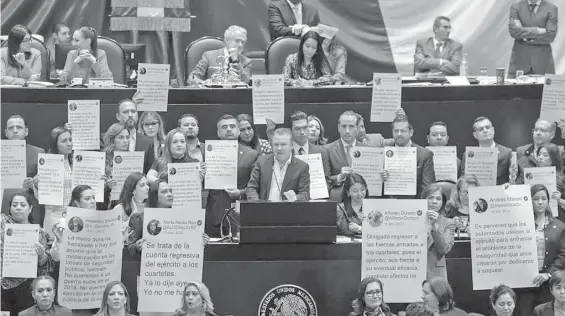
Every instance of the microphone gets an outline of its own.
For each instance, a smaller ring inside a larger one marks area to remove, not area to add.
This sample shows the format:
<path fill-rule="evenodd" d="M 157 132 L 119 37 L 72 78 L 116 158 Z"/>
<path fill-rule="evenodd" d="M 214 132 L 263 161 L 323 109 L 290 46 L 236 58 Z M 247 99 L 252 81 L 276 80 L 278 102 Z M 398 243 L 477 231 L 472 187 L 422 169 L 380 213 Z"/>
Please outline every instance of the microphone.
<path fill-rule="evenodd" d="M 228 215 L 235 210 L 234 206 L 229 208 L 225 209 L 225 212 L 221 219 L 220 224 L 220 234 L 221 238 L 219 242 L 238 243 L 237 239 L 232 236 L 232 233 L 231 224 L 228 218 Z M 228 223 L 227 224 L 227 227 L 228 233 L 224 235 L 224 222 Z"/>

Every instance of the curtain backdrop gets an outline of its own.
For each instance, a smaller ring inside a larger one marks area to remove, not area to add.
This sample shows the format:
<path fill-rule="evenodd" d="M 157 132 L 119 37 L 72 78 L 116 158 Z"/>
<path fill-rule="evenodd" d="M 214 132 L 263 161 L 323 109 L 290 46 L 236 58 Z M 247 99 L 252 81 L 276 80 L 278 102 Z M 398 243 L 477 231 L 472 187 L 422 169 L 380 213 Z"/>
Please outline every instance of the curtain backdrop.
<path fill-rule="evenodd" d="M 451 37 L 463 43 L 469 58 L 470 74 L 477 74 L 482 66 L 488 67 L 491 75 L 497 67 L 508 68 L 512 41 L 508 33 L 508 18 L 510 4 L 515 0 L 303 0 L 319 8 L 322 23 L 339 27 L 338 39 L 348 50 L 347 75 L 359 81 L 370 80 L 373 72 L 399 72 L 407 75 L 413 73 L 413 56 L 416 40 L 432 36 L 433 19 L 440 14 L 451 18 L 453 29 Z M 234 24 L 242 26 L 248 30 L 247 51 L 264 51 L 269 43 L 267 8 L 271 0 L 190 0 L 191 15 L 197 16 L 192 20 L 192 29 L 190 33 L 142 31 L 138 32 L 109 32 L 110 0 L 2 0 L 2 34 L 7 34 L 10 28 L 17 23 L 26 24 L 34 32 L 49 38 L 51 26 L 58 21 L 64 21 L 73 29 L 86 25 L 96 28 L 101 34 L 125 43 L 137 42 L 147 44 L 146 58 L 149 63 L 171 63 L 173 72 L 172 76 L 181 79 L 183 75 L 183 56 L 186 46 L 195 39 L 209 35 L 222 37 L 225 29 Z M 553 48 L 557 73 L 565 74 L 565 28 L 560 26 Z M 565 0 L 549 0 L 559 7 L 559 19 L 562 26 L 565 21 Z"/>

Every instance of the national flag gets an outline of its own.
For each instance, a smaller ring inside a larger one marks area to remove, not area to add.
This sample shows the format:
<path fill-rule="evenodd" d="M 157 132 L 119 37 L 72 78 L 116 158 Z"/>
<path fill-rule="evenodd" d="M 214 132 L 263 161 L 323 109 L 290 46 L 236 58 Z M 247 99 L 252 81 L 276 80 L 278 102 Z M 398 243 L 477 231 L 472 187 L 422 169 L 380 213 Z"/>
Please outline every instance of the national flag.
<path fill-rule="evenodd" d="M 110 20 L 110 30 L 115 31 L 129 31 L 133 30 L 148 31 L 165 31 L 190 32 L 191 24 L 190 0 L 112 0 L 111 3 L 112 10 Z"/>

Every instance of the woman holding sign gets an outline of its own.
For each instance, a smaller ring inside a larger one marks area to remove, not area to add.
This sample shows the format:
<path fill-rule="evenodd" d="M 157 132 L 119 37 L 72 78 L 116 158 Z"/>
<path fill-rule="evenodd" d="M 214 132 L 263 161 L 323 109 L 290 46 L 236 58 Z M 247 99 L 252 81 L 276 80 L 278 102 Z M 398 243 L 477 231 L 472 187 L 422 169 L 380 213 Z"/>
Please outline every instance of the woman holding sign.
<path fill-rule="evenodd" d="M 134 316 L 130 312 L 130 299 L 129 294 L 124 284 L 119 281 L 112 281 L 105 288 L 101 302 L 101 306 L 94 316 Z"/>
<path fill-rule="evenodd" d="M 3 271 L 1 294 L 1 307 L 3 311 L 10 311 L 10 315 L 14 316 L 23 310 L 33 305 L 33 301 L 30 295 L 30 290 L 33 279 L 4 277 L 6 271 Z M 33 206 L 30 195 L 22 191 L 14 194 L 10 200 L 10 209 L 9 214 L 1 214 L 0 239 L 1 237 L 0 259 L 4 260 L 4 252 L 6 224 L 30 224 L 31 216 L 30 216 Z M 53 240 L 40 227 L 38 235 L 38 240 L 35 245 L 35 251 L 38 257 L 37 276 L 48 275 L 53 272 L 55 261 L 59 261 L 58 243 L 53 244 Z"/>
<path fill-rule="evenodd" d="M 374 277 L 366 277 L 361 282 L 358 289 L 356 297 L 352 304 L 353 311 L 348 316 L 362 316 L 366 315 L 383 316 L 393 316 L 388 305 L 383 301 L 384 291 L 382 282 L 378 279 Z"/>
<path fill-rule="evenodd" d="M 180 308 L 176 310 L 174 316 L 218 316 L 214 311 L 214 306 L 210 296 L 209 289 L 203 283 L 196 281 L 189 281 L 184 288 Z"/>
<path fill-rule="evenodd" d="M 162 154 L 165 142 L 164 122 L 161 116 L 157 112 L 153 111 L 145 111 L 140 117 L 138 123 L 138 129 L 139 133 L 147 136 L 152 138 L 154 142 L 154 157 L 156 161 Z"/>
<path fill-rule="evenodd" d="M 478 179 L 475 175 L 470 174 L 464 175 L 459 178 L 455 187 L 451 191 L 451 196 L 446 205 L 446 216 L 453 219 L 461 232 L 469 232 L 469 198 L 468 193 L 469 187 L 476 187 L 481 186 Z"/>
<path fill-rule="evenodd" d="M 337 225 L 338 235 L 355 236 L 360 238 L 362 230 L 362 223 L 365 216 L 362 209 L 363 204 L 363 200 L 368 194 L 367 185 L 363 177 L 356 173 L 352 173 L 345 178 L 342 193 L 342 203 L 337 204 Z"/>
<path fill-rule="evenodd" d="M 547 282 L 553 273 L 557 271 L 565 270 L 565 224 L 558 219 L 554 218 L 549 206 L 550 194 L 545 186 L 540 184 L 531 186 L 531 193 L 536 231 L 537 251 L 538 265 L 539 273 L 532 281 L 535 288 L 517 289 L 518 298 L 517 309 L 520 315 L 531 315 L 532 311 L 535 306 L 551 299 L 549 286 Z"/>
<path fill-rule="evenodd" d="M 446 261 L 445 256 L 451 249 L 454 243 L 454 234 L 456 226 L 454 221 L 445 216 L 445 207 L 447 198 L 440 185 L 432 183 L 422 191 L 421 198 L 427 200 L 428 206 L 427 214 L 429 223 L 427 240 L 428 244 L 427 275 L 428 278 L 438 276 L 447 279 Z"/>
<path fill-rule="evenodd" d="M 155 182 L 163 173 L 167 174 L 168 163 L 181 163 L 200 162 L 195 158 L 191 157 L 188 152 L 188 147 L 186 142 L 185 133 L 179 128 L 175 128 L 169 132 L 165 138 L 165 145 L 162 156 L 154 162 L 147 174 L 147 178 L 149 182 Z M 203 172 L 204 168 L 201 168 L 201 179 L 203 179 Z"/>

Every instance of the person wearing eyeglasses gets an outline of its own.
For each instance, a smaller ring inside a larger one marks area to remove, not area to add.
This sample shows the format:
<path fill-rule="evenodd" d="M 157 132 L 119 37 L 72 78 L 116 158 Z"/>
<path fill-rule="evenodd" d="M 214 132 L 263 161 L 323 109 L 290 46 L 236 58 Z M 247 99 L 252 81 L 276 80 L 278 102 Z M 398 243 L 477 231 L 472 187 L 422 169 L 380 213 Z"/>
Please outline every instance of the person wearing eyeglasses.
<path fill-rule="evenodd" d="M 75 31 L 72 38 L 72 45 L 78 49 L 69 51 L 65 64 L 64 69 L 60 77 L 61 83 L 69 83 L 75 78 L 81 78 L 83 84 L 87 84 L 90 78 L 113 78 L 113 74 L 109 68 L 105 51 L 98 48 L 97 41 L 97 34 L 95 29 L 84 26 Z"/>
<path fill-rule="evenodd" d="M 519 168 L 517 179 L 517 183 L 523 183 L 524 180 L 523 169 L 538 166 L 538 157 L 541 146 L 542 147 L 550 144 L 555 135 L 556 129 L 556 124 L 540 118 L 536 120 L 533 130 L 532 128 L 532 143 L 521 146 L 516 149 L 518 169 Z"/>
<path fill-rule="evenodd" d="M 154 158 L 157 159 L 161 156 L 163 152 L 165 139 L 164 126 L 164 122 L 161 116 L 157 112 L 153 111 L 146 111 L 142 113 L 139 119 L 137 129 L 140 134 L 145 135 L 152 138 L 153 140 Z"/>
<path fill-rule="evenodd" d="M 495 129 L 492 122 L 489 118 L 482 116 L 475 118 L 472 128 L 474 137 L 478 142 L 479 147 L 496 147 L 498 151 L 497 177 L 496 182 L 498 186 L 510 182 L 510 173 L 512 150 L 509 148 L 495 142 L 494 138 L 495 134 Z M 465 160 L 466 158 L 464 154 L 461 165 L 464 172 Z"/>
<path fill-rule="evenodd" d="M 384 302 L 383 293 L 384 292 L 383 283 L 375 277 L 370 276 L 363 279 L 360 284 L 355 298 L 352 303 L 352 312 L 349 313 L 349 316 L 393 316 L 388 305 Z"/>
<path fill-rule="evenodd" d="M 25 85 L 28 80 L 39 80 L 42 68 L 42 59 L 40 51 L 30 46 L 33 40 L 31 32 L 26 26 L 18 24 L 13 27 L 9 32 L 7 41 L 8 45 L 0 49 L 0 84 L 5 85 Z"/>

